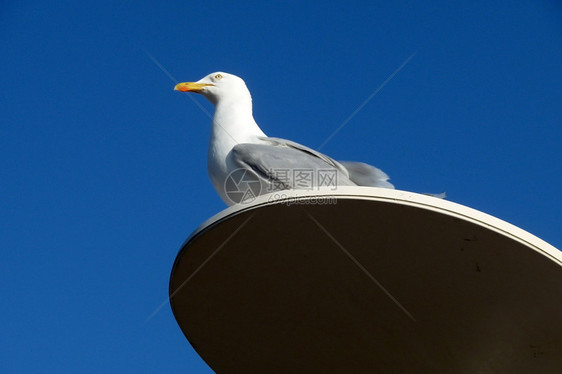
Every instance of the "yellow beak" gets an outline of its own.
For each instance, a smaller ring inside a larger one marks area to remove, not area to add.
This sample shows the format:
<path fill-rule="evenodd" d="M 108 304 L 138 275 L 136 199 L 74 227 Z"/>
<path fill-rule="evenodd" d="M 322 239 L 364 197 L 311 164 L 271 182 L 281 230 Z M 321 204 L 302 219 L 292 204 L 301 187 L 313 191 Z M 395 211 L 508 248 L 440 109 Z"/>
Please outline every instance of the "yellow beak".
<path fill-rule="evenodd" d="M 174 87 L 174 91 L 175 90 L 183 92 L 198 92 L 202 91 L 204 87 L 209 86 L 213 86 L 213 84 L 202 83 L 188 82 L 182 82 L 184 83 L 179 83 Z"/>

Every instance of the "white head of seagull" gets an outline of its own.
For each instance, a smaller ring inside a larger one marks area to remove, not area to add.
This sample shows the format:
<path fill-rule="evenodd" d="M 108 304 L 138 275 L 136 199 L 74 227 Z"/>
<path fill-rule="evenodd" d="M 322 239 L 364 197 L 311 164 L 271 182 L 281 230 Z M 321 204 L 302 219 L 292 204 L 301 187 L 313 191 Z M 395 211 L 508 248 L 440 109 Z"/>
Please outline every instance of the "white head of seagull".
<path fill-rule="evenodd" d="M 234 75 L 222 72 L 216 72 L 208 75 L 196 82 L 187 82 L 177 84 L 174 89 L 183 92 L 193 92 L 201 94 L 214 104 L 217 105 L 219 102 L 231 100 L 251 100 L 251 96 L 249 91 L 246 86 L 245 82 L 240 78 Z"/>
<path fill-rule="evenodd" d="M 236 195 L 241 190 L 253 196 L 282 189 L 297 189 L 302 188 L 295 179 L 280 179 L 279 171 L 292 173 L 297 170 L 307 169 L 315 172 L 315 185 L 324 186 L 318 173 L 331 169 L 338 177 L 332 180 L 339 185 L 367 185 L 380 187 L 393 188 L 392 184 L 387 182 L 388 177 L 385 173 L 370 165 L 352 162 L 338 162 L 314 150 L 289 140 L 267 137 L 255 122 L 252 112 L 252 99 L 249 91 L 242 79 L 231 74 L 216 71 L 196 82 L 179 83 L 173 89 L 184 92 L 200 93 L 215 105 L 208 154 L 208 172 L 213 185 L 223 200 L 229 205 L 236 203 L 252 201 L 245 198 L 248 194 Z M 243 178 L 232 183 L 232 175 L 241 170 L 245 176 L 249 174 L 254 184 Z M 258 184 L 257 190 L 254 183 Z"/>
<path fill-rule="evenodd" d="M 202 95 L 215 105 L 215 111 L 213 119 L 213 131 L 218 130 L 226 131 L 229 137 L 237 143 L 244 142 L 248 140 L 247 136 L 265 136 L 253 118 L 252 109 L 252 100 L 251 95 L 244 81 L 240 78 L 234 75 L 222 72 L 216 72 L 208 75 L 196 82 L 187 82 L 177 84 L 173 89 L 184 92 L 194 92 Z"/>

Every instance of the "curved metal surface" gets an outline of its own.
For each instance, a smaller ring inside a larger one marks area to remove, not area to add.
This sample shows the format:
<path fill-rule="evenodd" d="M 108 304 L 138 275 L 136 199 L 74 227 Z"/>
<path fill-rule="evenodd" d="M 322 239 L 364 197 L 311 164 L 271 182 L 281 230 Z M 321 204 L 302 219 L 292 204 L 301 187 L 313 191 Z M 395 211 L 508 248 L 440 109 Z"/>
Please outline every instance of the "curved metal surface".
<path fill-rule="evenodd" d="M 170 281 L 170 300 L 173 312 L 184 334 L 203 359 L 217 372 L 360 372 L 525 373 L 557 372 L 562 366 L 562 255 L 557 249 L 521 229 L 481 212 L 451 202 L 409 192 L 361 187 L 340 188 L 336 191 L 285 191 L 282 199 L 277 195 L 260 196 L 251 204 L 231 207 L 207 221 L 192 234 L 177 255 Z"/>

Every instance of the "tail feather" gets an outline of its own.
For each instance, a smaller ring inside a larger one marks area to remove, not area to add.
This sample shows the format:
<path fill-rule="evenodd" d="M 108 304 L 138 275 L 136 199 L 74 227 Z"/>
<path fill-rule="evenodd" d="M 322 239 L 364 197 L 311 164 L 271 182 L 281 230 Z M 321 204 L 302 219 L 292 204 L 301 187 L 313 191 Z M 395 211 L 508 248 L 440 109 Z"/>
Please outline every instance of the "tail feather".
<path fill-rule="evenodd" d="M 349 179 L 353 182 L 360 186 L 366 186 L 386 188 L 394 189 L 394 185 L 388 182 L 389 176 L 381 170 L 371 165 L 360 162 L 339 161 L 339 163 L 345 167 L 349 174 Z"/>

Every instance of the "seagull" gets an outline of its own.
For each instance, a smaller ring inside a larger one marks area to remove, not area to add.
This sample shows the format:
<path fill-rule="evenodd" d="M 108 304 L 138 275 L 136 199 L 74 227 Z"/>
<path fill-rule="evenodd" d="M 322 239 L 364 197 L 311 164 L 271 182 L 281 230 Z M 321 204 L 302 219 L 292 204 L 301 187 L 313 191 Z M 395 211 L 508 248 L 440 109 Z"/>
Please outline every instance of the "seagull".
<path fill-rule="evenodd" d="M 251 202 L 259 195 L 286 190 L 310 190 L 321 187 L 335 189 L 339 186 L 366 186 L 386 188 L 394 188 L 383 171 L 366 163 L 337 161 L 313 149 L 289 140 L 267 136 L 260 128 L 253 117 L 252 108 L 252 97 L 244 81 L 235 75 L 222 72 L 216 72 L 206 76 L 198 81 L 178 83 L 173 90 L 201 94 L 213 104 L 215 108 L 212 123 L 207 162 L 209 177 L 222 200 L 228 205 Z"/>

